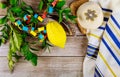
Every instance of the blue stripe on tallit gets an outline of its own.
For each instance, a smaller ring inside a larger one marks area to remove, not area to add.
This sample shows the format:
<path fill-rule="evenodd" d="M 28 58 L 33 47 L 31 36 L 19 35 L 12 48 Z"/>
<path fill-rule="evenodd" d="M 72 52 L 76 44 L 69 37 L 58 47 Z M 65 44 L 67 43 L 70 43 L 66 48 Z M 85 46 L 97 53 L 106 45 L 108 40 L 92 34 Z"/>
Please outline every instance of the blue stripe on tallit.
<path fill-rule="evenodd" d="M 120 50 L 120 40 L 117 39 L 117 38 L 111 30 L 108 25 L 107 23 L 106 26 L 106 31 L 107 31 L 111 38 L 115 43 L 118 47 Z"/>
<path fill-rule="evenodd" d="M 112 10 L 104 8 L 102 8 L 103 11 L 112 12 Z"/>
<path fill-rule="evenodd" d="M 120 65 L 120 61 L 116 56 L 112 50 L 107 43 L 103 37 L 102 41 L 103 43 L 111 54 L 117 63 Z"/>
<path fill-rule="evenodd" d="M 120 29 L 120 25 L 119 24 L 113 16 L 111 14 L 111 18 L 115 24 L 116 24 L 119 29 Z M 119 21 L 120 21 L 120 20 L 119 19 Z"/>

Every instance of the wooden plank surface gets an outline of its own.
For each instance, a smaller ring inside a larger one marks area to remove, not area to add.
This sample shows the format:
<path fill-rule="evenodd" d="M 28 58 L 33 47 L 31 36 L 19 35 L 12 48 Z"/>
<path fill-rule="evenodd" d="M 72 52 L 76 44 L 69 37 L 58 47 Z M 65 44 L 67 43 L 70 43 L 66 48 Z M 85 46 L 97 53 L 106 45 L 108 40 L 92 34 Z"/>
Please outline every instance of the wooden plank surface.
<path fill-rule="evenodd" d="M 85 36 L 77 36 L 79 37 L 68 36 L 67 42 L 65 48 L 64 49 L 56 47 L 52 47 L 50 48 L 51 52 L 50 54 L 48 51 L 47 49 L 47 51 L 43 53 L 42 51 L 39 52 L 39 56 L 82 56 L 83 57 L 85 55 L 86 51 L 87 44 L 87 40 Z M 7 56 L 9 49 L 9 45 L 8 47 L 9 43 L 6 44 L 1 46 L 0 49 L 0 56 Z"/>
<path fill-rule="evenodd" d="M 9 73 L 9 70 L 7 66 L 7 61 L 6 57 L 1 57 L 0 60 L 0 77 L 82 77 L 82 67 L 83 57 L 39 57 L 38 62 L 38 66 L 34 67 L 29 63 L 23 60 L 23 59 L 18 63 L 17 63 L 13 73 L 11 73 L 13 74 Z"/>
<path fill-rule="evenodd" d="M 74 31 L 75 29 L 75 35 L 73 36 L 68 36 L 67 38 L 67 42 L 65 48 L 63 49 L 56 47 L 52 47 L 51 49 L 51 53 L 47 52 L 47 51 L 44 53 L 40 51 L 39 54 L 38 61 L 38 65 L 36 67 L 32 66 L 29 62 L 24 60 L 23 58 L 17 63 L 16 64 L 14 72 L 11 74 L 9 71 L 9 69 L 7 63 L 8 63 L 7 58 L 8 49 L 9 49 L 8 45 L 9 43 L 5 44 L 7 45 L 2 45 L 0 48 L 0 77 L 83 77 L 82 69 L 83 67 L 83 63 L 84 57 L 86 53 L 87 43 L 87 39 L 85 35 L 81 34 L 76 26 L 75 25 Z M 23 0 L 29 5 L 31 5 L 34 9 L 38 8 L 35 6 L 37 6 L 40 0 Z M 6 14 L 6 10 L 4 10 L 0 9 L 0 16 L 4 16 Z M 70 6 L 68 5 L 74 0 L 65 0 L 67 1 L 66 6 Z M 4 0 L 0 0 L 1 1 L 6 1 Z"/>

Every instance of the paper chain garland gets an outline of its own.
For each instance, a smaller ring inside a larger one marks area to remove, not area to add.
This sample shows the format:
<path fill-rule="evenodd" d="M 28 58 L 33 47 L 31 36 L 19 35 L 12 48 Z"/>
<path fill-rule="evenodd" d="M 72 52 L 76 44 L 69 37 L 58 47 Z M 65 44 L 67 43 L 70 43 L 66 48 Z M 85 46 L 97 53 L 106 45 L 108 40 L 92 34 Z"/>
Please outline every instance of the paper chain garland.
<path fill-rule="evenodd" d="M 41 43 L 42 42 L 47 38 L 47 32 L 44 26 L 42 27 L 37 28 L 37 30 L 35 30 L 35 27 L 31 27 L 26 25 L 30 24 L 31 15 L 25 15 L 23 19 L 25 20 L 23 21 L 27 24 L 25 25 L 24 26 L 21 20 L 17 20 L 15 23 L 15 24 L 19 29 L 28 33 L 29 33 L 35 37 L 37 36 Z M 34 16 L 34 18 L 40 20 L 38 21 L 43 22 L 43 18 L 39 16 L 37 15 L 39 14 L 34 14 L 33 18 Z"/>
<path fill-rule="evenodd" d="M 15 63 L 22 57 L 20 56 L 24 56 L 26 61 L 27 60 L 30 61 L 35 67 L 37 64 L 37 60 L 38 58 L 37 53 L 33 52 L 36 51 L 40 51 L 40 49 L 49 49 L 50 46 L 56 46 L 64 49 L 67 38 L 66 33 L 67 32 L 70 34 L 72 34 L 72 32 L 71 28 L 69 24 L 66 20 L 74 20 L 75 16 L 71 15 L 70 10 L 69 8 L 63 8 L 63 5 L 64 7 L 66 1 L 64 0 L 40 0 L 40 2 L 37 11 L 35 12 L 31 6 L 27 5 L 24 1 L 20 0 L 7 0 L 7 2 L 0 3 L 0 8 L 2 7 L 3 9 L 7 8 L 7 13 L 4 17 L 0 19 L 0 26 L 4 27 L 0 31 L 3 34 L 1 35 L 0 36 L 0 45 L 6 43 L 9 39 L 10 44 L 9 45 L 9 50 L 7 58 L 8 58 L 8 65 L 10 69 L 11 73 L 13 71 Z M 48 18 L 53 20 L 46 23 L 48 24 L 44 25 L 40 25 L 40 24 L 44 24 L 44 21 Z M 38 39 L 39 41 L 39 42 L 35 40 Z M 40 16 L 39 14 L 38 12 L 40 12 Z M 65 17 L 62 16 L 64 15 Z M 44 7 L 45 5 L 45 9 Z M 42 11 L 42 15 L 41 13 Z M 55 15 L 54 13 L 55 11 Z M 32 39 L 31 37 L 32 35 Z M 38 45 L 39 43 L 39 47 Z M 58 21 L 60 22 L 57 22 Z"/>
<path fill-rule="evenodd" d="M 23 24 L 21 20 L 17 20 L 15 23 L 15 24 L 19 29 L 28 33 L 29 33 L 35 37 L 37 36 L 40 42 L 43 42 L 47 37 L 47 32 L 44 26 L 42 27 L 37 28 L 37 30 L 35 30 L 35 27 L 28 27 L 27 25 L 30 24 L 31 19 L 32 15 L 31 15 L 25 14 L 27 15 L 24 15 L 23 19 L 26 24 L 26 25 L 23 25 Z M 33 16 L 36 20 L 37 19 L 41 22 L 45 21 L 44 20 L 47 16 L 47 12 L 45 12 L 41 15 L 43 16 L 39 16 L 38 14 L 34 14 Z M 60 0 L 54 0 L 51 5 L 53 6 L 49 6 L 48 11 L 49 14 L 52 14 L 54 10 L 54 8 L 58 1 L 62 1 Z"/>

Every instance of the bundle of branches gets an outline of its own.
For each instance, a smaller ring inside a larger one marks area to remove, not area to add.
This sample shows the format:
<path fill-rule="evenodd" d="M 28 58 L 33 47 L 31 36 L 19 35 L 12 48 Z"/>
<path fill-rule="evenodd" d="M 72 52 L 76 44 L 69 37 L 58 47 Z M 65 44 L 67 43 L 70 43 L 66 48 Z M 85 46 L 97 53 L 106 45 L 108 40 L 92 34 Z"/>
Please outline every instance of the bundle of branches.
<path fill-rule="evenodd" d="M 44 26 L 39 25 L 42 23 L 43 23 L 46 18 L 51 18 L 57 21 L 64 27 L 65 27 L 66 31 L 68 31 L 68 33 L 72 34 L 70 26 L 68 26 L 66 20 L 70 21 L 70 20 L 74 21 L 75 16 L 71 15 L 70 10 L 70 8 L 65 7 L 64 9 L 63 7 L 65 4 L 65 0 L 40 0 L 40 2 L 37 10 L 33 10 L 33 8 L 25 3 L 24 1 L 20 0 L 7 0 L 7 2 L 0 2 L 0 8 L 5 9 L 7 9 L 7 13 L 4 17 L 0 18 L 0 33 L 1 31 L 0 40 L 0 45 L 6 43 L 8 40 L 10 44 L 9 45 L 8 59 L 8 63 L 10 70 L 10 71 L 14 71 L 13 70 L 15 63 L 16 62 L 18 61 L 21 55 L 25 57 L 25 59 L 32 62 L 32 64 L 36 66 L 37 64 L 37 54 L 33 53 L 32 50 L 37 51 L 39 51 L 39 48 L 46 49 L 50 46 L 56 45 L 56 41 L 54 45 L 54 39 L 53 42 L 49 41 L 57 36 L 54 35 L 55 32 L 51 34 L 51 35 L 56 36 L 48 39 L 49 38 L 47 34 L 49 33 L 47 32 L 46 31 L 46 25 Z M 26 38 L 32 38 L 36 40 L 36 39 L 40 41 L 39 44 L 40 45 L 38 49 L 32 47 L 32 44 L 35 44 L 39 42 L 37 40 L 37 42 L 33 40 L 31 41 L 30 41 Z M 58 39 L 61 39 L 58 37 L 61 37 L 65 36 L 64 32 L 60 26 L 59 28 L 58 26 L 60 25 L 57 23 L 54 24 L 58 24 L 57 27 L 60 30 L 63 31 L 61 35 L 62 36 L 58 35 L 60 36 L 57 35 Z M 59 31 L 55 33 L 60 33 Z M 65 38 L 64 40 L 66 41 L 66 38 L 64 37 Z M 55 13 L 55 15 L 52 14 Z M 49 27 L 48 30 L 50 30 Z"/>

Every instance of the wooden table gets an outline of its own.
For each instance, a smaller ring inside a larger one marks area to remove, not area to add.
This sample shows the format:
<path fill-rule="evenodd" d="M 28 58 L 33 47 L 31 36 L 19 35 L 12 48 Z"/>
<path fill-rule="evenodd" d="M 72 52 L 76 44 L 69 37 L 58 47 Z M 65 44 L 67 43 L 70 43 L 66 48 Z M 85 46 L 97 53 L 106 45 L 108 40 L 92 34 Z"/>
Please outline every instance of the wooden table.
<path fill-rule="evenodd" d="M 3 44 L 0 48 L 0 77 L 83 77 L 82 71 L 83 65 L 83 61 L 86 53 L 87 41 L 87 40 L 86 36 L 81 34 L 76 26 L 75 27 L 75 35 L 73 36 L 67 36 L 67 43 L 64 49 L 62 49 L 55 47 L 51 48 L 51 53 L 47 52 L 43 53 L 40 57 L 39 55 L 38 64 L 36 67 L 34 66 L 30 63 L 29 62 L 22 59 L 17 63 L 16 64 L 15 68 L 14 73 L 11 74 L 9 71 L 7 57 L 8 49 L 8 44 L 4 45 Z M 24 0 L 27 4 L 32 5 L 33 8 L 36 9 L 36 5 L 38 5 L 39 1 L 40 0 Z M 5 14 L 6 10 L 1 10 L 0 8 L 0 16 L 6 15 Z M 67 0 L 67 5 L 69 5 L 69 3 L 73 0 Z"/>

